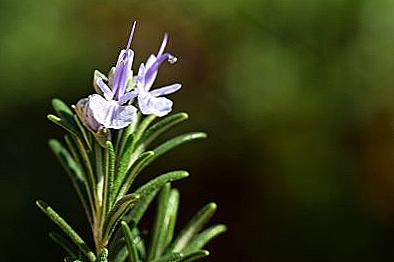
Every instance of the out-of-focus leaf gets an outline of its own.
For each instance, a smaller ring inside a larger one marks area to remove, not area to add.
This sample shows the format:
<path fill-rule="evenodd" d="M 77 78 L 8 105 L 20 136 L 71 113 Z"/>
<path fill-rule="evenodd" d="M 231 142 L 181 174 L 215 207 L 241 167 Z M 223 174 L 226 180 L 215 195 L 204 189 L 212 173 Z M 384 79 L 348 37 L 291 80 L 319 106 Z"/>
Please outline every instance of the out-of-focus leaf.
<path fill-rule="evenodd" d="M 54 109 L 58 115 L 63 121 L 64 124 L 69 128 L 74 130 L 76 134 L 77 132 L 78 134 L 78 127 L 73 117 L 74 115 L 73 111 L 61 100 L 56 98 L 52 100 L 52 105 Z"/>
<path fill-rule="evenodd" d="M 49 235 L 50 238 L 56 243 L 64 249 L 71 257 L 76 258 L 77 256 L 76 247 L 65 238 L 61 235 L 55 232 L 50 232 Z"/>
<path fill-rule="evenodd" d="M 49 120 L 59 126 L 67 131 L 71 134 L 77 136 L 78 136 L 78 133 L 72 128 L 68 125 L 67 124 L 64 120 L 59 117 L 56 116 L 52 114 L 48 114 L 50 115 L 47 115 L 48 120 Z"/>
<path fill-rule="evenodd" d="M 84 172 L 80 166 L 71 156 L 58 140 L 52 139 L 49 142 L 49 146 L 60 162 L 65 169 L 79 197 L 89 221 L 92 222 L 92 213 L 94 210 L 90 208 L 94 204 L 89 189 Z M 90 203 L 90 207 L 89 206 L 88 202 Z"/>
<path fill-rule="evenodd" d="M 44 214 L 45 213 L 54 223 L 58 225 L 60 229 L 62 229 L 65 234 L 69 237 L 89 260 L 89 261 L 93 262 L 96 260 L 96 256 L 94 254 L 89 248 L 85 242 L 72 228 L 64 219 L 49 206 L 43 201 L 39 200 L 35 202 Z"/>

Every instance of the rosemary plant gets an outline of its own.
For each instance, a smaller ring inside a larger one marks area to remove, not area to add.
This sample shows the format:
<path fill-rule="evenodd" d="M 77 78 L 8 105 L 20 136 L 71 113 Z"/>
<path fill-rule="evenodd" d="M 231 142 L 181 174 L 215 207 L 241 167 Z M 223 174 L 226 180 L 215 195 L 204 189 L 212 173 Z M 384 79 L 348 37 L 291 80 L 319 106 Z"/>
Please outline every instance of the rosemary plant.
<path fill-rule="evenodd" d="M 50 147 L 66 171 L 79 197 L 91 228 L 94 248 L 89 245 L 56 211 L 42 200 L 36 202 L 39 207 L 64 233 L 50 233 L 51 239 L 62 247 L 68 254 L 64 261 L 127 261 L 134 262 L 153 261 L 157 262 L 176 261 L 193 261 L 209 255 L 203 248 L 209 241 L 226 230 L 225 225 L 215 225 L 203 230 L 205 225 L 215 212 L 216 204 L 210 203 L 203 207 L 178 234 L 174 236 L 179 200 L 179 192 L 171 187 L 171 183 L 189 176 L 186 171 L 173 171 L 160 175 L 132 192 L 130 190 L 137 176 L 150 164 L 159 157 L 180 145 L 206 137 L 206 133 L 196 132 L 180 135 L 152 148 L 151 143 L 163 133 L 188 118 L 187 113 L 178 113 L 166 116 L 172 109 L 172 101 L 163 97 L 180 89 L 181 84 L 174 84 L 151 91 L 159 66 L 166 61 L 173 63 L 177 60 L 172 54 L 164 52 L 168 38 L 166 33 L 158 53 L 149 57 L 146 63 L 140 65 L 137 76 L 134 76 L 131 69 L 134 55 L 131 44 L 135 26 L 135 22 L 126 48 L 121 51 L 116 66 L 112 68 L 107 76 L 95 70 L 93 83 L 96 93 L 82 99 L 71 108 L 57 98 L 52 101 L 55 114 L 48 115 L 48 119 L 65 130 L 64 143 L 54 139 L 49 140 Z M 157 207 L 154 223 L 148 238 L 140 233 L 139 223 L 147 209 L 156 197 Z"/>

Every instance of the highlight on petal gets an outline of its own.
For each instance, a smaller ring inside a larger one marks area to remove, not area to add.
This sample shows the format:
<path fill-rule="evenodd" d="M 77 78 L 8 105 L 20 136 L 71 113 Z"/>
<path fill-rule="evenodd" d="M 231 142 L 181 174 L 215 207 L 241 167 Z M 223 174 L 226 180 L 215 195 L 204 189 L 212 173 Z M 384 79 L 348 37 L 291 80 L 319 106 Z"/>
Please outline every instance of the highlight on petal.
<path fill-rule="evenodd" d="M 118 105 L 118 101 L 111 100 L 107 100 L 101 96 L 96 94 L 92 94 L 94 95 L 89 96 L 89 107 L 92 112 L 94 119 L 105 127 L 107 128 L 118 129 L 124 128 L 133 122 L 136 116 L 137 109 L 133 106 L 129 105 L 125 106 Z"/>
<path fill-rule="evenodd" d="M 146 92 L 142 94 L 140 93 L 138 97 L 138 104 L 140 109 L 143 114 L 148 115 L 152 114 L 157 116 L 160 117 L 167 115 L 172 109 L 173 102 L 170 100 L 166 98 L 162 97 L 156 97 L 151 94 L 152 93 Z"/>

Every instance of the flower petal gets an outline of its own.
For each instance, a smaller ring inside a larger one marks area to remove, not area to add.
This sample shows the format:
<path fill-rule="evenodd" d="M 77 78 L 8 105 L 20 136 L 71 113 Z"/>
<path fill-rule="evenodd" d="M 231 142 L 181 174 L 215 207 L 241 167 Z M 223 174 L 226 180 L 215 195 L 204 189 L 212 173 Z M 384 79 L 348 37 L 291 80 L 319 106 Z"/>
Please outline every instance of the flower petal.
<path fill-rule="evenodd" d="M 125 50 L 122 50 L 120 53 L 115 70 L 115 72 L 113 80 L 112 92 L 114 93 L 115 99 L 119 99 L 125 92 L 127 82 L 130 76 L 132 76 L 132 72 L 131 68 L 133 62 L 134 54 L 133 50 L 129 49 Z"/>
<path fill-rule="evenodd" d="M 134 98 L 138 95 L 137 92 L 133 91 L 132 91 L 130 92 L 129 92 L 125 94 L 121 97 L 119 98 L 118 103 L 120 105 L 122 105 L 130 100 Z"/>
<path fill-rule="evenodd" d="M 171 94 L 181 89 L 182 85 L 177 83 L 175 84 L 169 85 L 164 87 L 153 90 L 150 93 L 154 96 L 156 97 L 166 95 Z"/>
<path fill-rule="evenodd" d="M 103 93 L 105 98 L 108 100 L 112 99 L 113 98 L 113 94 L 111 90 L 104 82 L 101 78 L 99 78 L 96 83 L 97 83 L 97 85 Z"/>
<path fill-rule="evenodd" d="M 136 114 L 137 109 L 133 106 L 130 105 L 126 106 L 120 106 L 117 101 L 104 99 L 102 96 L 94 94 L 94 95 L 89 96 L 89 106 L 96 121 L 103 125 L 104 127 L 108 128 L 119 129 L 123 128 L 127 126 L 135 120 Z"/>
<path fill-rule="evenodd" d="M 168 114 L 172 109 L 173 102 L 170 100 L 166 98 L 162 97 L 156 97 L 152 95 L 152 94 L 148 92 L 143 92 L 145 93 L 140 93 L 138 97 L 138 104 L 140 109 L 143 114 L 148 115 L 153 114 L 159 117 L 161 117 Z"/>

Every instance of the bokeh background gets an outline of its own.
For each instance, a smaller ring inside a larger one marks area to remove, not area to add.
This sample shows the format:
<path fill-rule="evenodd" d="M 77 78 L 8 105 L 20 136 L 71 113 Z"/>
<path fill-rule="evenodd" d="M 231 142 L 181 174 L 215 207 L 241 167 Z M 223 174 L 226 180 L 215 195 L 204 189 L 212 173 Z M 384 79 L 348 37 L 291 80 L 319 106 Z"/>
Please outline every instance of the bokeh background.
<path fill-rule="evenodd" d="M 230 230 L 209 245 L 212 254 L 208 261 L 392 261 L 394 257 L 394 1 L 386 0 L 166 0 L 145 1 L 129 0 L 110 1 L 48 0 L 0 0 L 0 125 L 1 135 L 0 158 L 0 261 L 59 261 L 63 253 L 46 235 L 55 226 L 35 208 L 34 200 L 41 198 L 54 206 L 84 235 L 88 235 L 82 210 L 66 176 L 47 147 L 47 140 L 52 137 L 62 138 L 62 132 L 47 121 L 45 115 L 50 112 L 50 99 L 58 97 L 71 104 L 92 92 L 92 75 L 94 68 L 106 72 L 115 62 L 118 52 L 126 43 L 132 19 L 139 20 L 133 44 L 136 54 L 136 65 L 158 49 L 164 31 L 170 34 L 169 50 L 180 58 L 175 66 L 162 66 L 157 85 L 178 81 L 184 84 L 183 90 L 171 97 L 176 101 L 174 111 L 187 111 L 192 118 L 176 131 L 204 130 L 210 135 L 208 140 L 182 147 L 163 158 L 144 173 L 144 179 L 175 168 L 188 169 L 192 175 L 189 179 L 175 184 L 181 191 L 180 227 L 204 203 L 214 200 L 220 206 L 213 222 L 225 222 Z"/>

